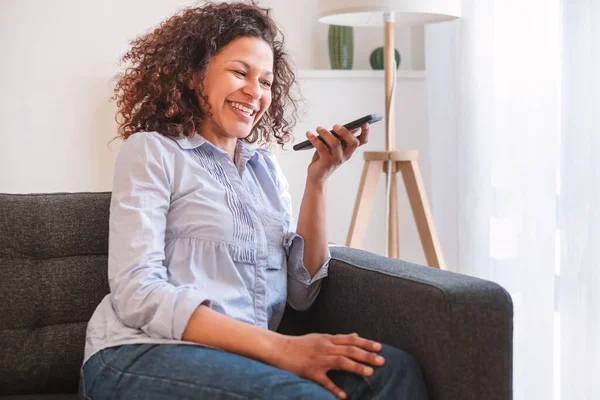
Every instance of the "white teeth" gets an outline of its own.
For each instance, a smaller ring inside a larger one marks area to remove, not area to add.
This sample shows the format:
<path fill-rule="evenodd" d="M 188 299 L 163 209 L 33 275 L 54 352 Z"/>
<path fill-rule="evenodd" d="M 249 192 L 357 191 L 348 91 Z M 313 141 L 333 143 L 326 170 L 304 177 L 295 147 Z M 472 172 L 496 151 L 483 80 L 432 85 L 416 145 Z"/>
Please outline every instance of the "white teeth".
<path fill-rule="evenodd" d="M 254 110 L 251 109 L 239 103 L 233 102 L 229 102 L 230 105 L 235 108 L 241 111 L 250 116 L 254 113 Z"/>

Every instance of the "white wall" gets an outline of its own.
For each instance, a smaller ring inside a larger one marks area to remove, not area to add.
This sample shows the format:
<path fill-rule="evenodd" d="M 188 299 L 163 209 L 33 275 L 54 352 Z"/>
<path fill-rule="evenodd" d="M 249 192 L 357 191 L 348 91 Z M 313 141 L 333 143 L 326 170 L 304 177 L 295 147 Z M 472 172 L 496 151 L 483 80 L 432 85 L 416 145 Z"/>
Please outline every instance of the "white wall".
<path fill-rule="evenodd" d="M 116 132 L 114 117 L 116 108 L 112 99 L 112 77 L 119 71 L 118 60 L 128 48 L 128 41 L 146 32 L 180 8 L 197 2 L 180 0 L 145 1 L 141 0 L 113 0 L 93 1 L 67 0 L 42 1 L 34 0 L 1 0 L 0 5 L 0 117 L 3 129 L 0 151 L 0 192 L 18 193 L 43 192 L 107 191 L 111 189 L 114 160 L 121 145 L 119 140 L 109 144 Z M 317 126 L 344 122 L 370 112 L 383 112 L 383 79 L 364 79 L 349 80 L 302 79 L 301 83 L 309 108 L 298 126 L 298 141 L 304 140 L 304 132 Z M 274 16 L 286 34 L 288 48 L 298 69 L 328 69 L 327 26 L 317 21 L 317 0 L 266 0 L 262 3 L 273 7 Z M 398 145 L 421 150 L 421 163 L 427 186 L 429 182 L 426 113 L 426 96 L 424 80 L 412 80 L 398 84 L 397 124 L 399 131 Z M 344 243 L 362 166 L 362 157 L 359 153 L 331 179 L 329 227 L 332 241 Z M 423 68 L 422 30 L 398 26 L 396 43 L 403 58 L 401 69 Z M 401 193 L 401 257 L 418 262 L 424 261 L 405 195 Z M 355 28 L 355 69 L 369 69 L 368 56 L 374 48 L 383 44 L 382 31 L 376 28 Z M 297 213 L 303 188 L 307 154 L 285 154 L 280 157 L 291 184 Z M 384 206 L 382 183 L 366 248 L 381 254 L 384 250 Z M 373 129 L 372 139 L 367 149 L 375 150 L 384 149 L 383 123 Z"/>

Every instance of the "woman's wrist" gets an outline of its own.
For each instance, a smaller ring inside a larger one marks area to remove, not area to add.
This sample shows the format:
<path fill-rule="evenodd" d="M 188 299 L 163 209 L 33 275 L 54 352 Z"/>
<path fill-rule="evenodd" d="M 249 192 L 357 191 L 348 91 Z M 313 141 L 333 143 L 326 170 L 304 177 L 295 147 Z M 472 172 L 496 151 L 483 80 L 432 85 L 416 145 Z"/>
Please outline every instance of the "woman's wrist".
<path fill-rule="evenodd" d="M 267 339 L 267 349 L 264 353 L 263 362 L 276 367 L 280 364 L 282 355 L 284 354 L 287 346 L 289 342 L 290 336 L 271 331 L 267 331 L 271 333 Z"/>
<path fill-rule="evenodd" d="M 327 181 L 326 179 L 322 180 L 318 180 L 318 181 L 307 178 L 306 183 L 306 189 L 304 190 L 310 190 L 312 191 L 324 193 L 327 187 Z"/>

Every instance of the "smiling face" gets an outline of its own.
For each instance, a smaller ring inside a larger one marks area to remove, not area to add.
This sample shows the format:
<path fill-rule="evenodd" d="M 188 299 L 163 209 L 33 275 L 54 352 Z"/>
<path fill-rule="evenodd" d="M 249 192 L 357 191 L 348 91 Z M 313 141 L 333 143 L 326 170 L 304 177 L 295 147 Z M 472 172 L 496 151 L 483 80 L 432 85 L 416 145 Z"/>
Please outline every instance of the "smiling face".
<path fill-rule="evenodd" d="M 205 74 L 203 94 L 207 96 L 210 107 L 211 118 L 203 122 L 200 131 L 201 135 L 221 149 L 229 151 L 232 156 L 238 138 L 242 139 L 249 135 L 253 127 L 260 119 L 271 104 L 271 87 L 273 79 L 273 52 L 267 42 L 255 37 L 242 37 L 232 41 L 211 58 Z"/>

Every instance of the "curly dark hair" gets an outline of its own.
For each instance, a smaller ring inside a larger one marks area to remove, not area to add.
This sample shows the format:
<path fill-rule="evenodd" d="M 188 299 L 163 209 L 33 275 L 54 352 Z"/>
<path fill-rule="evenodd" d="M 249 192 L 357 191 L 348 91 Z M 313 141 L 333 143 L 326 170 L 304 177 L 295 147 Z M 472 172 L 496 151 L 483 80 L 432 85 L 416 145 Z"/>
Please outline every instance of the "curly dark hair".
<path fill-rule="evenodd" d="M 117 135 L 125 140 L 131 135 L 140 131 L 154 131 L 173 138 L 180 135 L 191 136 L 198 132 L 201 122 L 210 115 L 210 111 L 202 107 L 194 89 L 188 85 L 193 74 L 202 82 L 211 57 L 232 41 L 240 37 L 257 37 L 269 44 L 274 54 L 273 84 L 271 88 L 272 102 L 268 110 L 244 140 L 249 143 L 270 143 L 273 135 L 281 147 L 291 139 L 291 132 L 297 118 L 297 101 L 292 94 L 295 76 L 288 56 L 285 52 L 283 35 L 269 14 L 271 10 L 261 8 L 253 1 L 232 3 L 219 3 L 209 2 L 199 7 L 185 8 L 159 25 L 155 30 L 130 42 L 131 48 L 122 58 L 120 63 L 128 63 L 127 67 L 116 83 L 113 99 L 117 101 L 118 110 L 115 118 L 119 127 Z M 202 83 L 197 92 L 203 93 Z M 203 95 L 206 105 L 209 100 Z"/>

